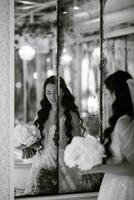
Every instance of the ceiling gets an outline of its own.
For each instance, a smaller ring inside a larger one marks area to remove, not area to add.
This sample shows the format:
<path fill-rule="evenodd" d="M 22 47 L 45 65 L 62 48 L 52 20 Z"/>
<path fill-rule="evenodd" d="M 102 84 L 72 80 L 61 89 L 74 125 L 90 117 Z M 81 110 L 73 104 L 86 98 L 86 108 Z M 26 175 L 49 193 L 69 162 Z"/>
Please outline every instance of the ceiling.
<path fill-rule="evenodd" d="M 15 20 L 16 24 L 31 23 L 43 23 L 47 21 L 52 21 L 56 20 L 56 0 L 15 0 Z"/>
<path fill-rule="evenodd" d="M 99 10 L 100 8 L 98 0 L 60 0 L 58 1 L 64 3 L 64 10 L 60 10 L 60 12 L 63 16 L 63 19 L 68 18 L 69 14 L 73 13 L 71 16 L 73 20 L 73 24 L 75 31 L 77 39 L 82 42 L 91 40 L 95 39 L 99 37 L 99 26 L 100 28 L 99 21 Z M 57 4 L 57 0 L 15 0 L 15 18 L 16 30 L 18 26 L 18 28 L 21 32 L 21 27 L 25 27 L 27 25 L 31 25 L 37 26 L 44 27 L 48 26 L 49 28 L 45 30 L 51 31 L 56 29 L 57 14 L 56 11 Z M 104 14 L 104 33 L 106 38 L 112 37 L 116 37 L 125 35 L 129 35 L 134 33 L 134 0 L 107 0 L 105 5 Z M 70 8 L 71 12 L 67 9 L 71 4 Z M 78 10 L 73 8 L 77 6 Z"/>

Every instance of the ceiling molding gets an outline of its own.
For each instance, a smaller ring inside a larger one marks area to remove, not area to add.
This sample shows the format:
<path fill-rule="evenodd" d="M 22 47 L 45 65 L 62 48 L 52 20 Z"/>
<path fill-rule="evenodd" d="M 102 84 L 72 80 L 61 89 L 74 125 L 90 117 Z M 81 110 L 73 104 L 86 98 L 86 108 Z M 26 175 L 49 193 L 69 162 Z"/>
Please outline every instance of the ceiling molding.
<path fill-rule="evenodd" d="M 113 31 L 108 32 L 104 34 L 104 38 L 107 39 L 118 37 L 126 36 L 127 35 L 134 34 L 134 27 L 127 27 L 129 28 L 124 28 Z M 79 44 L 92 41 L 97 40 L 99 40 L 100 36 L 101 35 L 98 34 L 94 35 L 84 38 L 83 37 L 79 38 L 79 43 L 77 38 L 77 41 Z"/>
<path fill-rule="evenodd" d="M 33 5 L 40 4 L 35 1 L 20 0 L 15 0 L 15 2 L 29 5 Z"/>
<path fill-rule="evenodd" d="M 131 8 L 124 10 L 104 15 L 104 27 L 106 28 L 115 26 L 123 23 L 127 23 L 134 22 L 134 7 L 131 7 Z M 100 22 L 99 17 L 91 20 L 89 20 L 85 22 L 76 23 L 76 25 L 75 26 L 77 30 L 81 33 L 88 32 L 88 33 L 93 32 L 99 30 Z"/>

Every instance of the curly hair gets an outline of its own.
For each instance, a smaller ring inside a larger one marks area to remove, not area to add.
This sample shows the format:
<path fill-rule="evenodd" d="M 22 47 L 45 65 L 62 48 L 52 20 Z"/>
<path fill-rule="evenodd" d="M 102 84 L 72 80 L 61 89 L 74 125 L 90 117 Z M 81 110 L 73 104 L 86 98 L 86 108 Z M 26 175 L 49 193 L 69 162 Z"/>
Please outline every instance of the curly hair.
<path fill-rule="evenodd" d="M 110 150 L 111 138 L 111 134 L 113 131 L 115 127 L 117 120 L 122 116 L 126 114 L 129 116 L 134 116 L 134 112 L 131 98 L 127 82 L 128 79 L 132 79 L 132 76 L 127 72 L 120 70 L 119 70 L 114 73 L 110 75 L 105 79 L 105 83 L 106 87 L 110 92 L 112 95 L 112 93 L 115 94 L 115 100 L 112 105 L 112 115 L 109 119 L 109 127 L 104 130 L 104 138 L 103 142 L 105 147 L 106 153 L 106 160 L 111 157 L 112 157 L 112 153 Z"/>
<path fill-rule="evenodd" d="M 72 119 L 71 112 L 73 112 L 77 114 L 79 121 L 80 119 L 80 124 L 84 134 L 85 130 L 85 129 L 83 125 L 83 121 L 81 117 L 79 112 L 78 107 L 75 103 L 75 98 L 71 93 L 68 88 L 63 78 L 61 76 L 60 78 L 60 87 L 64 93 L 63 98 L 62 96 L 61 103 L 64 108 L 65 108 L 64 113 L 66 117 L 65 124 L 66 129 L 66 133 L 65 133 L 68 139 L 67 145 L 68 144 L 71 142 L 71 141 L 73 137 L 72 134 L 72 128 L 73 130 L 72 123 Z M 41 108 L 38 112 L 38 117 L 34 123 L 40 131 L 41 135 L 41 139 L 40 142 L 42 146 L 42 150 L 44 148 L 42 143 L 41 143 L 44 137 L 43 135 L 43 131 L 45 123 L 49 116 L 49 113 L 51 109 L 51 105 L 48 100 L 46 96 L 46 86 L 49 84 L 56 84 L 56 76 L 51 76 L 44 82 L 43 91 L 43 98 L 40 103 L 41 107 Z"/>

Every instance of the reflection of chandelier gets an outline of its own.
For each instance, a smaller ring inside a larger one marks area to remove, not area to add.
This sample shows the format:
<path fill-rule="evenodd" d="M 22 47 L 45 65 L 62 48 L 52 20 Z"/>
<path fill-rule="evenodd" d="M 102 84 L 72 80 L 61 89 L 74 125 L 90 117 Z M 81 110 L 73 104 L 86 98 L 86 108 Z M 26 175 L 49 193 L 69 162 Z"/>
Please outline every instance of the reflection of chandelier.
<path fill-rule="evenodd" d="M 28 59 L 26 54 L 31 55 L 32 57 L 33 51 L 33 50 L 36 51 L 37 55 L 38 53 L 40 54 L 45 53 L 43 54 L 47 54 L 51 51 L 49 50 L 52 49 L 56 48 L 56 46 L 54 42 L 55 38 L 53 37 L 54 38 L 48 37 L 42 37 L 40 36 L 32 38 L 29 34 L 24 34 L 24 35 L 16 37 L 16 41 L 15 46 L 16 49 L 21 49 L 23 50 L 22 53 L 18 53 L 20 54 L 24 54 L 24 55 L 26 58 L 26 60 L 30 60 Z M 20 56 L 21 58 L 21 55 Z"/>
<path fill-rule="evenodd" d="M 69 64 L 72 60 L 71 54 L 70 56 L 68 53 L 63 53 L 62 57 L 61 58 L 61 64 Z"/>
<path fill-rule="evenodd" d="M 98 47 L 94 48 L 94 49 L 92 53 L 92 57 L 91 62 L 92 66 L 97 65 L 98 66 L 100 62 L 100 49 L 101 48 Z"/>
<path fill-rule="evenodd" d="M 35 55 L 35 50 L 32 46 L 28 45 L 26 45 L 22 46 L 19 50 L 19 54 L 21 59 L 27 61 L 29 61 L 33 59 Z"/>
<path fill-rule="evenodd" d="M 55 75 L 54 71 L 50 69 L 47 71 L 47 76 L 49 77 L 53 75 Z"/>
<path fill-rule="evenodd" d="M 97 95 L 95 96 L 89 96 L 87 102 L 88 107 L 88 111 L 89 113 L 93 113 L 96 114 L 98 110 L 98 102 Z"/>

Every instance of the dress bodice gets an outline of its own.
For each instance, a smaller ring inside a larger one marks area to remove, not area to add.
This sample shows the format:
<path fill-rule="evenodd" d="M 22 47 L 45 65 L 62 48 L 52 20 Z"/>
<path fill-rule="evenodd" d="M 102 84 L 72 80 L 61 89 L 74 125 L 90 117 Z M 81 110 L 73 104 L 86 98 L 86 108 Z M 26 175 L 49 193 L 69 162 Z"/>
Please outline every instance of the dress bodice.
<path fill-rule="evenodd" d="M 43 142 L 43 144 L 46 150 L 46 148 L 54 147 L 55 145 L 53 140 L 56 129 L 56 124 L 52 124 L 50 125 L 49 121 L 46 121 L 43 132 L 44 137 Z M 66 119 L 64 115 L 63 114 L 60 118 L 59 123 L 60 121 L 59 132 L 59 148 L 65 149 L 65 148 L 67 144 L 66 128 L 65 127 L 65 119 Z"/>
<path fill-rule="evenodd" d="M 47 123 L 47 121 L 43 131 L 44 138 L 43 143 L 46 148 L 47 148 L 52 145 L 53 146 L 54 145 L 54 141 L 53 140 L 56 128 L 56 126 L 57 125 L 53 124 L 49 127 Z"/>
<path fill-rule="evenodd" d="M 49 146 L 53 146 L 54 144 L 53 140 L 56 128 L 56 125 L 54 124 L 50 124 L 49 120 L 47 121 L 46 121 L 43 132 L 44 136 L 44 138 L 43 142 L 44 146 L 48 148 Z M 64 149 L 65 149 L 65 148 L 67 144 L 68 138 L 66 134 L 66 128 L 65 124 L 66 116 L 63 114 L 62 114 L 59 120 L 59 148 Z M 80 133 L 81 135 L 80 124 L 77 117 L 75 113 L 71 113 L 72 117 L 72 136 L 80 135 Z"/>

